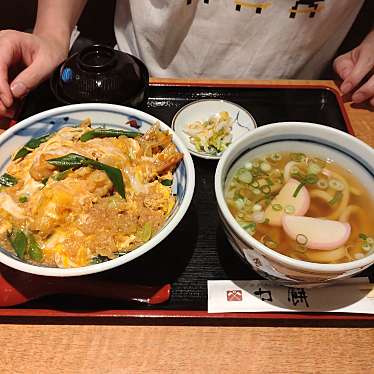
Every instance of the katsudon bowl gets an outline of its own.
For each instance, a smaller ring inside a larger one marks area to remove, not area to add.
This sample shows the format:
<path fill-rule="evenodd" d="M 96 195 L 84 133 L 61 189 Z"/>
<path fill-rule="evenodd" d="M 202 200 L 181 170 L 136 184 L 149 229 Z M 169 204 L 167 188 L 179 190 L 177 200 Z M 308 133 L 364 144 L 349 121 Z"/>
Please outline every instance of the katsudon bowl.
<path fill-rule="evenodd" d="M 227 237 L 233 248 L 247 264 L 264 277 L 288 286 L 301 286 L 308 287 L 324 285 L 342 279 L 351 277 L 374 264 L 374 150 L 368 145 L 353 136 L 325 126 L 309 123 L 286 122 L 266 125 L 252 132 L 233 145 L 223 156 L 218 164 L 215 176 L 215 190 L 220 218 Z"/>
<path fill-rule="evenodd" d="M 90 118 L 92 130 L 99 128 L 113 129 L 120 132 L 125 131 L 129 136 L 125 139 L 117 136 L 110 139 L 133 142 L 157 124 L 162 132 L 168 132 L 171 136 L 168 144 L 179 158 L 171 170 L 161 176 L 157 174 L 149 183 L 154 182 L 161 191 L 168 194 L 168 202 L 172 201 L 165 209 L 165 218 L 154 231 L 152 222 L 141 227 L 142 243 L 127 251 L 123 251 L 114 258 L 99 256 L 84 265 L 71 264 L 68 260 L 62 262 L 62 267 L 58 264 L 45 264 L 40 261 L 40 252 L 43 248 L 44 243 L 38 243 L 35 251 L 35 238 L 39 232 L 33 230 L 32 237 L 27 235 L 28 226 L 24 234 L 20 232 L 6 226 L 2 227 L 4 239 L 4 229 L 11 245 L 10 250 L 3 245 L 0 248 L 0 262 L 17 270 L 38 275 L 62 277 L 78 276 L 100 272 L 120 266 L 150 251 L 171 233 L 182 219 L 188 209 L 193 195 L 195 180 L 194 167 L 192 159 L 184 144 L 169 126 L 148 114 L 132 108 L 109 104 L 88 103 L 71 105 L 49 110 L 35 115 L 20 122 L 0 135 L 0 171 L 3 176 L 10 162 L 17 158 L 24 160 L 39 148 L 42 153 L 42 148 L 46 143 L 29 141 L 36 138 L 46 141 L 44 135 L 54 133 L 66 127 L 74 128 L 68 131 L 80 131 L 83 121 Z M 123 188 L 118 185 L 114 178 L 93 153 L 92 159 L 85 165 L 89 173 L 93 173 L 90 169 L 102 170 L 98 173 L 105 176 L 112 189 L 109 194 L 113 204 L 123 203 L 122 198 L 131 202 L 131 194 L 125 184 L 129 177 L 125 169 L 122 170 Z M 42 184 L 54 183 L 66 177 L 65 173 L 76 172 L 85 168 L 62 165 L 63 167 L 54 171 L 54 175 L 46 179 L 33 183 L 39 191 L 44 188 Z M 29 197 L 25 194 L 12 201 L 3 202 L 1 209 L 8 212 L 4 214 L 17 214 Z M 63 147 L 55 146 L 56 157 L 68 153 Z M 72 197 L 68 192 L 65 196 L 67 210 Z M 108 218 L 102 209 L 102 222 L 108 226 Z M 6 192 L 8 187 L 2 185 L 0 194 Z M 50 218 L 50 211 L 47 215 L 48 203 L 44 214 Z M 96 139 L 90 140 L 86 137 L 87 145 Z M 82 240 L 87 238 L 85 233 L 81 234 Z M 98 141 L 108 141 L 99 136 Z M 55 249 L 60 245 L 58 238 Z M 25 249 L 27 254 L 29 257 L 25 258 Z M 134 187 L 131 180 L 130 188 Z M 129 150 L 128 161 L 131 156 Z M 27 242 L 25 247 L 25 234 Z M 78 246 L 80 240 L 76 239 Z M 90 204 L 95 204 L 94 199 Z M 78 141 L 84 141 L 82 137 Z"/>

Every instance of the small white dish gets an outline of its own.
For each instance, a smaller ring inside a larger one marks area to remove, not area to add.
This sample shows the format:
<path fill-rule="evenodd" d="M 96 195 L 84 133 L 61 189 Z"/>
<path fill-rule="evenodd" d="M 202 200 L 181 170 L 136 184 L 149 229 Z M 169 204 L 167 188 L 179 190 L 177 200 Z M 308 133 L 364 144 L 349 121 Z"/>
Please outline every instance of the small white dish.
<path fill-rule="evenodd" d="M 204 152 L 199 152 L 190 140 L 190 136 L 184 132 L 187 125 L 196 121 L 206 121 L 211 116 L 224 111 L 228 112 L 233 121 L 232 134 L 232 140 L 228 148 L 234 143 L 253 130 L 257 127 L 255 120 L 247 110 L 235 103 L 220 99 L 202 99 L 190 103 L 181 108 L 175 115 L 172 122 L 172 128 L 185 144 L 192 155 L 206 159 L 214 159 L 218 160 L 224 152 L 214 155 Z"/>

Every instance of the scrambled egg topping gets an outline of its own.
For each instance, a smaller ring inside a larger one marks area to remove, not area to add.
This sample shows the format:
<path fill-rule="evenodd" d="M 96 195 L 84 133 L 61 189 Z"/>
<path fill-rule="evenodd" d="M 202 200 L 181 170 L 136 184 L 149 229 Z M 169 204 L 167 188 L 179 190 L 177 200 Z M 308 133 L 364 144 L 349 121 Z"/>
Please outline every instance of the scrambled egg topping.
<path fill-rule="evenodd" d="M 64 127 L 34 149 L 28 149 L 28 153 L 23 157 L 15 159 L 8 166 L 7 173 L 16 179 L 17 183 L 11 186 L 1 187 L 0 198 L 0 245 L 29 262 L 66 268 L 84 266 L 114 258 L 134 249 L 150 239 L 162 226 L 175 204 L 175 200 L 171 188 L 174 170 L 183 157 L 177 150 L 169 133 L 160 131 L 158 123 L 142 136 L 132 138 L 124 135 L 102 138 L 96 137 L 84 142 L 80 139 L 82 135 L 92 130 L 90 120 L 84 120 L 79 127 Z M 125 188 L 125 198 L 119 194 L 106 171 L 95 168 L 90 165 L 75 166 L 63 171 L 48 161 L 74 153 L 120 170 Z"/>

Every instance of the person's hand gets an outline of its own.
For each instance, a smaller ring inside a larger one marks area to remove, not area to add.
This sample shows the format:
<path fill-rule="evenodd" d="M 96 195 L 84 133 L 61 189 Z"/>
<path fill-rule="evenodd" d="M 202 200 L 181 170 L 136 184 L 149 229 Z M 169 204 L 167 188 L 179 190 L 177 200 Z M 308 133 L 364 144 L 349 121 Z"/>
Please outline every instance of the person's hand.
<path fill-rule="evenodd" d="M 68 53 L 68 43 L 64 41 L 37 35 L 11 30 L 0 31 L 0 115 L 8 115 L 12 112 L 15 99 L 24 97 L 28 92 L 48 77 L 55 67 L 65 59 Z M 12 69 L 16 69 L 19 73 L 13 80 L 10 73 Z"/>
<path fill-rule="evenodd" d="M 334 68 L 337 73 L 343 80 L 340 89 L 344 95 L 349 93 L 352 94 L 352 101 L 359 104 L 368 100 L 373 107 L 374 105 L 374 36 L 374 31 L 372 31 L 358 47 L 347 53 L 336 58 L 334 62 Z M 370 73 L 373 75 L 360 87 L 358 87 L 361 81 Z"/>

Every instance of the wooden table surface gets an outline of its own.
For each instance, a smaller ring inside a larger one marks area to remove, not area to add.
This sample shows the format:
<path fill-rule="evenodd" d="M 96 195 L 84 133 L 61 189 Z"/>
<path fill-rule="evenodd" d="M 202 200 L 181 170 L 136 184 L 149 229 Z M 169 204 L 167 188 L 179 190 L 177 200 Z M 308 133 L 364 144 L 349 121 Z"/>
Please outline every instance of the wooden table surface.
<path fill-rule="evenodd" d="M 142 321 L 129 323 L 121 321 L 114 325 L 87 323 L 78 324 L 70 321 L 45 323 L 39 320 L 35 324 L 30 320 L 18 321 L 0 320 L 0 373 L 177 373 L 314 373 L 365 374 L 374 373 L 374 330 L 372 323 L 347 327 L 341 322 L 338 327 L 329 327 L 325 322 L 323 327 L 309 327 L 301 325 L 297 327 L 274 326 L 263 324 L 238 326 L 232 325 L 202 325 L 186 322 L 182 325 L 164 324 L 158 321 L 152 324 L 142 325 Z M 355 134 L 374 147 L 374 112 L 364 107 L 358 108 L 347 101 L 345 107 L 351 121 Z M 332 81 L 266 81 L 270 84 L 284 83 L 309 85 L 322 84 L 337 88 Z M 264 83 L 256 80 L 248 83 Z"/>

